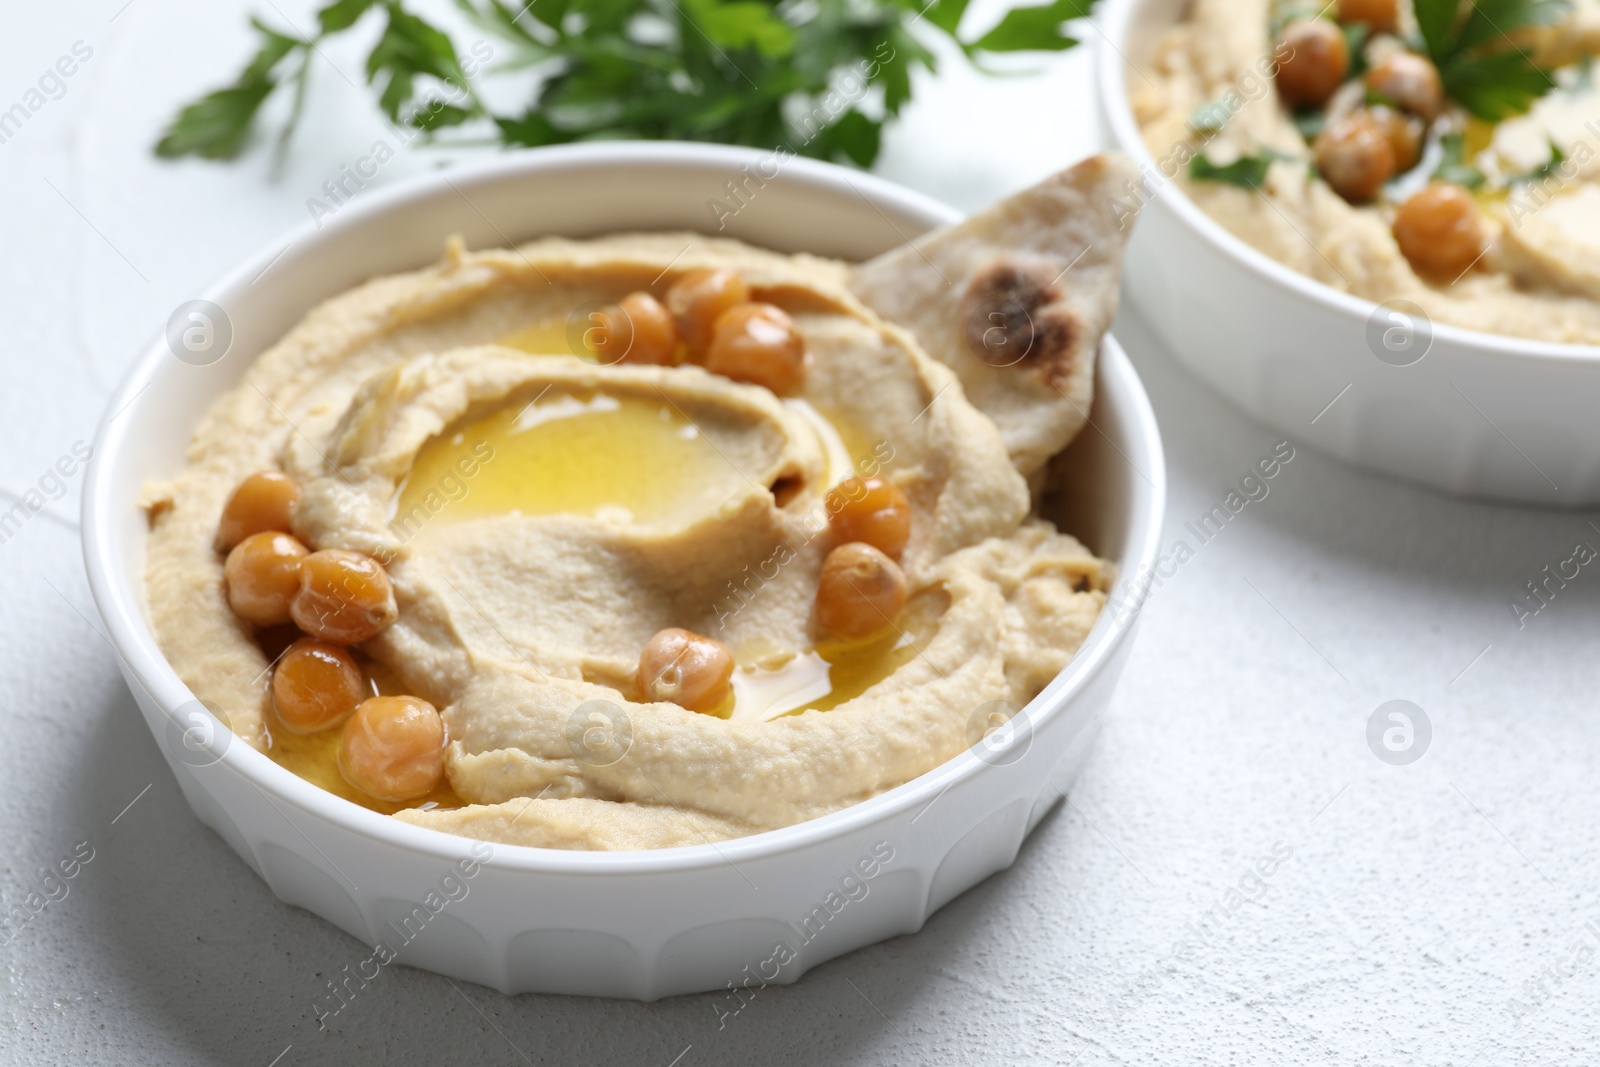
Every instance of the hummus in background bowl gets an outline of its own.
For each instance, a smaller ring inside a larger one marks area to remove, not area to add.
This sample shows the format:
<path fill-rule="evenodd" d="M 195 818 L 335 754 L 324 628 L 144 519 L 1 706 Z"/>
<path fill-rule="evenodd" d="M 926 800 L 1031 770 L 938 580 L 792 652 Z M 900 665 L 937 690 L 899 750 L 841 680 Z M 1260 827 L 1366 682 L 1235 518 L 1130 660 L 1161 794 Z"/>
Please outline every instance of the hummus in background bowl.
<path fill-rule="evenodd" d="M 1600 4 L 1588 2 L 1520 37 L 1529 57 L 1550 66 L 1557 86 L 1523 112 L 1491 123 L 1444 95 L 1418 104 L 1429 118 L 1376 102 L 1386 69 L 1425 80 L 1432 65 L 1413 48 L 1418 31 L 1410 0 L 1369 0 L 1352 8 L 1393 7 L 1399 20 L 1392 33 L 1372 31 L 1364 21 L 1335 21 L 1341 4 L 1308 6 L 1292 0 L 1198 0 L 1163 34 L 1131 89 L 1133 111 L 1149 151 L 1159 158 L 1183 145 L 1192 161 L 1176 171 L 1175 184 L 1206 214 L 1261 253 L 1328 286 L 1374 302 L 1408 300 L 1437 322 L 1534 341 L 1600 345 L 1600 93 L 1587 66 L 1600 49 Z M 1292 108 L 1273 72 L 1295 64 L 1320 34 L 1360 41 L 1347 51 L 1344 79 L 1325 102 Z M 1471 235 L 1418 233 L 1408 255 L 1405 204 L 1431 185 L 1459 205 Z M 1363 142 L 1364 124 L 1397 124 L 1408 155 L 1397 160 L 1390 145 L 1373 142 L 1374 159 Z M 1243 161 L 1265 164 L 1260 179 L 1225 169 Z M 1354 146 L 1338 145 L 1341 131 Z"/>
<path fill-rule="evenodd" d="M 1584 0 L 1550 23 L 1475 46 L 1551 68 L 1553 89 L 1509 103 L 1475 98 L 1472 77 L 1456 68 L 1439 81 L 1410 0 L 1303 6 L 1291 0 L 1117 0 L 1105 9 L 1099 85 L 1109 139 L 1137 159 L 1142 175 L 1126 192 L 1123 212 L 1143 211 L 1128 270 L 1130 294 L 1180 359 L 1258 418 L 1341 459 L 1451 492 L 1514 501 L 1579 507 L 1600 502 L 1600 433 L 1589 416 L 1600 390 L 1600 106 L 1587 59 L 1600 49 L 1600 5 Z M 1472 5 L 1462 3 L 1454 26 L 1464 28 Z M 1305 63 L 1331 49 L 1332 63 Z M 1363 22 L 1376 11 L 1393 25 Z"/>
<path fill-rule="evenodd" d="M 275 890 L 399 959 L 499 988 L 649 997 L 723 986 L 749 965 L 773 963 L 780 983 L 841 952 L 905 929 L 1014 856 L 1021 840 L 1073 778 L 1125 655 L 1160 528 L 1160 446 L 1137 380 L 1104 329 L 1114 310 L 1120 243 L 1107 209 L 1125 166 L 1099 157 L 971 220 L 907 245 L 906 237 L 955 221 L 948 211 L 868 177 L 794 159 L 767 170 L 759 193 L 719 235 L 704 201 L 764 160 L 759 152 L 676 145 L 607 145 L 534 152 L 371 196 L 322 230 L 300 230 L 204 294 L 201 306 L 232 338 L 219 359 L 178 358 L 165 338 L 145 356 L 109 409 L 86 493 L 85 548 L 91 583 L 128 680 L 191 804 Z M 337 726 L 304 734 L 285 729 L 270 688 L 287 627 L 250 625 L 233 610 L 217 523 L 238 482 L 265 469 L 288 475 L 300 493 L 286 539 L 375 561 L 393 589 L 379 633 L 346 642 L 366 686 L 438 708 L 444 776 L 425 795 L 363 796 Z M 804 379 L 777 390 L 719 372 L 700 350 L 657 364 L 595 358 L 589 313 L 711 267 L 738 274 L 754 299 L 778 306 L 805 343 Z M 851 477 L 891 481 L 909 503 L 909 538 L 893 552 L 906 595 L 890 626 L 842 642 L 821 623 L 820 574 L 839 545 L 828 501 Z M 736 658 L 726 698 L 697 712 L 646 688 L 640 649 L 673 626 L 716 637 Z"/>

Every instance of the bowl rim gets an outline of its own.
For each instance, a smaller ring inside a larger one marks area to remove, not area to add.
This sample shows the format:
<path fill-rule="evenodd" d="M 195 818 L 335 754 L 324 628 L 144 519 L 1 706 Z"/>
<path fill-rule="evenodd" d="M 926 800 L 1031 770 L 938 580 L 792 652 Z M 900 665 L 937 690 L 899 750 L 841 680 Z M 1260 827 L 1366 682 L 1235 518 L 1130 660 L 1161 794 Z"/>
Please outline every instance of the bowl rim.
<path fill-rule="evenodd" d="M 1158 199 L 1228 258 L 1263 279 L 1286 288 L 1295 295 L 1333 311 L 1359 317 L 1363 326 L 1381 303 L 1345 293 L 1282 264 L 1249 245 L 1201 210 L 1162 169 L 1145 143 L 1131 109 L 1126 72 L 1133 64 L 1127 53 L 1128 34 L 1137 16 L 1143 15 L 1151 0 L 1109 0 L 1098 17 L 1102 24 L 1100 47 L 1096 49 L 1096 79 L 1101 109 L 1117 149 L 1133 157 L 1141 176 L 1157 175 L 1152 199 Z M 1441 341 L 1458 347 L 1452 357 L 1467 349 L 1478 355 L 1569 362 L 1600 361 L 1600 344 L 1593 345 L 1525 339 L 1433 321 L 1429 316 L 1436 354 Z"/>
<path fill-rule="evenodd" d="M 90 589 L 125 677 L 175 724 L 174 710 L 197 700 L 161 653 L 143 610 L 143 575 L 126 565 L 112 503 L 111 461 L 129 438 L 127 414 L 159 400 L 149 389 L 156 371 L 170 355 L 160 334 L 146 345 L 109 399 L 97 429 L 83 489 L 81 541 Z M 371 191 L 319 227 L 305 222 L 271 240 L 195 294 L 211 300 L 263 273 L 288 242 L 333 243 L 347 229 L 376 216 L 402 213 L 410 203 L 487 182 L 597 165 L 735 167 L 770 157 L 764 150 L 678 142 L 613 142 L 526 150 L 415 176 Z M 493 842 L 485 866 L 550 875 L 622 875 L 693 870 L 774 856 L 842 837 L 907 811 L 978 773 L 986 765 L 970 749 L 898 787 L 811 820 L 726 841 L 649 850 L 593 851 L 542 848 Z M 1119 612 L 1104 611 L 1067 667 L 1023 711 L 1035 728 L 1090 685 L 1130 635 L 1147 589 L 1134 579 L 1154 566 L 1164 519 L 1166 474 L 1159 432 L 1148 397 L 1121 346 L 1107 333 L 1098 371 L 1116 394 L 1128 437 L 1148 456 L 1143 486 L 1130 477 L 1125 561 L 1111 594 L 1121 596 Z M 225 767 L 272 800 L 294 807 L 300 815 L 405 851 L 453 863 L 479 840 L 405 823 L 343 799 L 298 776 L 249 744 L 231 744 L 234 735 L 219 720 L 209 746 L 222 751 L 205 773 Z M 790 158 L 779 180 L 858 194 L 875 208 L 890 204 L 927 217 L 935 225 L 959 220 L 961 214 L 933 199 L 873 175 L 807 159 Z"/>

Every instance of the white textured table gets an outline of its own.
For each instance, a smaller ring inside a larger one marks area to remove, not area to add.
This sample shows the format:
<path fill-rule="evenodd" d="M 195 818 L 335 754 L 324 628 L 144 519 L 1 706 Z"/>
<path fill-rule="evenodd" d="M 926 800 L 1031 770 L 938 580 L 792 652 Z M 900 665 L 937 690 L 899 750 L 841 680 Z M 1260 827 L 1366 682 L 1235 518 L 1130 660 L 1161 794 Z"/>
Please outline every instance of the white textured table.
<path fill-rule="evenodd" d="M 0 41 L 0 111 L 80 40 L 94 51 L 65 89 L 0 146 L 0 443 L 0 488 L 59 496 L 0 545 L 0 905 L 32 916 L 1 935 L 0 1060 L 43 1064 L 566 1063 L 645 1064 L 1220 1064 L 1525 1065 L 1596 1062 L 1600 860 L 1595 849 L 1600 578 L 1587 568 L 1521 629 L 1510 606 L 1526 582 L 1600 536 L 1589 515 L 1526 512 L 1454 501 L 1339 468 L 1301 449 L 1269 487 L 1205 544 L 1183 525 L 1209 511 L 1278 442 L 1175 367 L 1130 314 L 1118 324 L 1162 419 L 1172 477 L 1168 539 L 1194 552 L 1154 593 L 1112 720 L 1080 787 L 1027 843 L 1015 867 L 952 903 L 921 931 L 818 968 L 791 989 L 769 988 L 720 1031 L 713 996 L 639 1004 L 501 995 L 403 968 L 389 970 L 322 1033 L 311 1006 L 327 979 L 366 950 L 318 919 L 284 906 L 186 808 L 94 628 L 75 535 L 78 477 L 48 473 L 90 434 L 110 385 L 171 309 L 221 269 L 306 215 L 305 199 L 378 136 L 367 102 L 332 69 L 318 69 L 314 109 L 287 172 L 273 180 L 260 154 L 235 167 L 157 165 L 147 147 L 175 102 L 232 74 L 247 47 L 241 5 L 168 0 L 11 6 Z M 968 208 L 981 205 L 1093 147 L 1087 51 L 1065 57 L 1038 78 L 980 83 L 952 61 L 889 141 L 881 172 Z M 1365 739 L 1369 715 L 1389 699 L 1414 700 L 1432 721 L 1432 745 L 1409 767 L 1380 762 Z M 382 182 L 435 165 L 441 154 L 408 154 L 384 168 Z"/>

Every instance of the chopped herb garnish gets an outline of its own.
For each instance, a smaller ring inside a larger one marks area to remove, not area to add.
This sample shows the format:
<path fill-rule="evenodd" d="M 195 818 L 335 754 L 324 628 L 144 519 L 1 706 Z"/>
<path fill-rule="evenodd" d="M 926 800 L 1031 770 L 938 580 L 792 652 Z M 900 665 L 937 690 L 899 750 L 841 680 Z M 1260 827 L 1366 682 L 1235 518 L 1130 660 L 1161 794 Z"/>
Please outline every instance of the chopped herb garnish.
<path fill-rule="evenodd" d="M 234 82 L 182 108 L 154 149 L 159 156 L 234 159 L 245 149 L 264 102 L 279 88 L 292 87 L 293 104 L 278 139 L 282 148 L 302 112 L 312 56 L 327 39 L 381 14 L 382 26 L 364 66 L 388 121 L 434 137 L 452 130 L 488 136 L 506 146 L 627 138 L 694 140 L 790 149 L 801 155 L 848 160 L 866 167 L 877 157 L 884 122 L 896 117 L 913 93 L 913 69 L 934 70 L 937 58 L 919 38 L 928 28 L 953 40 L 971 62 L 1005 52 L 1066 50 L 1078 44 L 1065 24 L 1090 14 L 1096 0 L 1049 0 L 1010 7 L 987 30 L 959 33 L 970 0 L 562 0 L 455 0 L 456 8 L 487 35 L 464 56 L 445 32 L 407 9 L 405 0 L 332 0 L 318 11 L 315 32 L 305 37 L 280 33 L 253 19 L 260 50 Z M 498 73 L 522 71 L 530 83 L 524 108 L 501 114 L 478 94 L 473 79 L 491 58 Z"/>
<path fill-rule="evenodd" d="M 1358 77 L 1365 73 L 1368 65 L 1365 53 L 1365 47 L 1371 37 L 1371 27 L 1365 23 L 1356 22 L 1341 26 L 1347 47 L 1350 65 L 1348 73 L 1349 77 Z"/>
<path fill-rule="evenodd" d="M 1551 72 L 1544 69 L 1515 41 L 1517 31 L 1556 23 L 1571 9 L 1568 0 L 1414 0 L 1415 15 L 1426 53 L 1439 70 L 1446 92 L 1476 117 L 1494 123 L 1526 112 L 1533 103 L 1556 86 Z"/>
<path fill-rule="evenodd" d="M 1432 177 L 1437 180 L 1457 184 L 1473 190 L 1480 187 L 1486 182 L 1485 175 L 1474 165 L 1465 159 L 1465 137 L 1460 133 L 1448 133 L 1440 138 L 1442 160 Z"/>
<path fill-rule="evenodd" d="M 1264 149 L 1259 154 L 1242 156 L 1230 163 L 1223 165 L 1213 163 L 1203 154 L 1197 155 L 1190 161 L 1189 174 L 1191 180 L 1229 184 L 1257 190 L 1264 181 L 1273 163 L 1290 157 L 1270 149 Z"/>
<path fill-rule="evenodd" d="M 1324 109 L 1308 109 L 1294 112 L 1292 118 L 1293 122 L 1302 136 L 1308 143 L 1314 141 L 1325 127 L 1328 121 L 1328 115 Z"/>

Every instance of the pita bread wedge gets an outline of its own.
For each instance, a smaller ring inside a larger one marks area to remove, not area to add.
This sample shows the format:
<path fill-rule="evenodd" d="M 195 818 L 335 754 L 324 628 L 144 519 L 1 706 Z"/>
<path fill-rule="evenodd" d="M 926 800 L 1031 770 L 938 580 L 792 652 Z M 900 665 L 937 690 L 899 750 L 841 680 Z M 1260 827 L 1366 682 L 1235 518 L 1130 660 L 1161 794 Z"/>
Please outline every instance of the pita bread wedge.
<path fill-rule="evenodd" d="M 1093 397 L 1094 363 L 1100 340 L 1116 313 L 1124 252 L 1130 231 L 1124 206 L 1126 183 L 1138 175 L 1132 161 L 1115 153 L 1092 157 L 947 229 L 939 230 L 857 267 L 850 282 L 854 294 L 881 316 L 910 327 L 931 355 L 955 370 L 968 399 L 998 425 L 1015 467 L 1030 479 L 1077 434 L 1087 420 Z"/>

